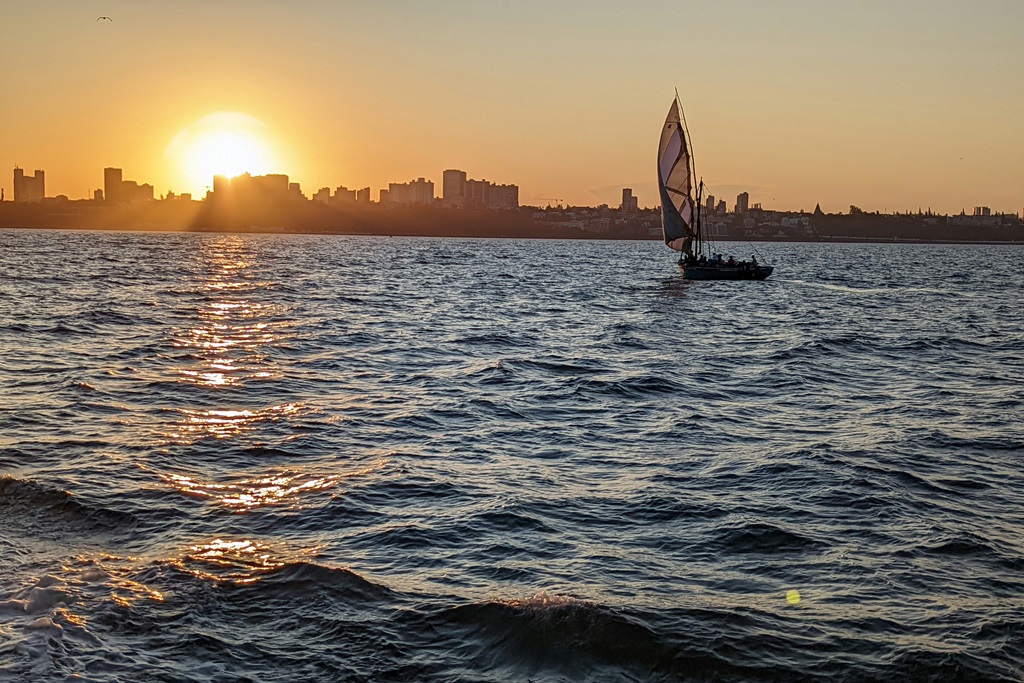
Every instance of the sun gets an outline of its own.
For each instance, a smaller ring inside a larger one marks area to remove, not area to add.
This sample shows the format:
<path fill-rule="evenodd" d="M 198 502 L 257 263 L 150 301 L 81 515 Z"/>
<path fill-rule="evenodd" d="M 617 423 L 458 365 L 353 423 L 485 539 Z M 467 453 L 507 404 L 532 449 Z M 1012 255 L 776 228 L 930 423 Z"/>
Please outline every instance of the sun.
<path fill-rule="evenodd" d="M 201 194 L 202 188 L 209 188 L 215 175 L 237 176 L 247 172 L 254 175 L 262 175 L 274 172 L 276 160 L 267 139 L 266 126 L 257 119 L 240 113 L 220 112 L 203 117 L 178 133 L 167 147 L 166 154 L 195 194 Z"/>

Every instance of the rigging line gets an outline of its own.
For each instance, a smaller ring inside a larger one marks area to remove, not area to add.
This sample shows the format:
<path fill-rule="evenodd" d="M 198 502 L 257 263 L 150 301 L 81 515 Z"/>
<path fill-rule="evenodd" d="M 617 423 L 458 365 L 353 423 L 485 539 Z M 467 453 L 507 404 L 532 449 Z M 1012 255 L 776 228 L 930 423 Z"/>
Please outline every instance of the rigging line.
<path fill-rule="evenodd" d="M 744 241 L 754 252 L 760 261 L 766 265 L 770 265 L 769 260 L 765 257 L 761 251 L 757 249 L 751 241 L 745 239 Z M 707 194 L 715 194 L 715 192 L 704 182 L 704 186 L 707 191 Z M 714 244 L 713 240 L 708 239 L 705 240 Z"/>

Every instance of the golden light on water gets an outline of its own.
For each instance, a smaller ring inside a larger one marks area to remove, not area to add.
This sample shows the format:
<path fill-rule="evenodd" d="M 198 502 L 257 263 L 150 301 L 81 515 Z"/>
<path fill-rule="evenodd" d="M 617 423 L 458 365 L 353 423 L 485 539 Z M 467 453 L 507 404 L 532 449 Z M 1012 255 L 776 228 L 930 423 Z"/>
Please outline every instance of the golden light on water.
<path fill-rule="evenodd" d="M 162 479 L 173 488 L 186 495 L 201 498 L 213 499 L 225 507 L 238 511 L 244 511 L 272 505 L 286 505 L 292 507 L 300 507 L 303 494 L 334 489 L 341 475 L 323 476 L 312 476 L 300 474 L 282 474 L 275 475 L 226 484 L 203 482 L 187 476 L 174 474 L 161 475 Z"/>
<path fill-rule="evenodd" d="M 290 470 L 271 473 L 261 476 L 230 482 L 203 481 L 195 477 L 173 473 L 159 475 L 161 480 L 179 493 L 190 497 L 209 500 L 237 512 L 242 512 L 268 506 L 283 506 L 289 509 L 300 509 L 308 503 L 309 495 L 330 491 L 335 495 L 342 493 L 336 490 L 342 481 L 370 474 L 379 470 L 387 463 L 386 459 L 380 458 L 366 465 L 353 467 L 335 466 L 330 474 Z"/>
<path fill-rule="evenodd" d="M 291 335 L 288 330 L 291 323 L 282 319 L 283 308 L 279 304 L 259 303 L 259 290 L 275 284 L 250 277 L 251 272 L 259 265 L 249 245 L 234 235 L 203 243 L 198 254 L 201 265 L 209 274 L 191 292 L 201 297 L 202 305 L 196 312 L 198 320 L 191 326 L 177 329 L 173 339 L 174 348 L 191 351 L 192 363 L 177 370 L 178 380 L 208 388 L 237 387 L 252 379 L 263 380 L 282 377 L 280 368 L 270 363 L 264 349 L 280 343 Z"/>
<path fill-rule="evenodd" d="M 171 343 L 182 352 L 188 363 L 174 368 L 177 381 L 208 389 L 242 388 L 247 382 L 271 380 L 283 376 L 280 367 L 269 362 L 267 350 L 288 337 L 288 323 L 281 320 L 281 306 L 253 301 L 261 288 L 272 284 L 246 276 L 258 264 L 249 244 L 235 236 L 226 236 L 201 243 L 197 258 L 205 278 L 186 291 L 199 297 L 196 324 L 176 330 Z M 256 408 L 227 405 L 206 409 L 177 407 L 181 419 L 161 435 L 172 443 L 189 444 L 205 438 L 224 439 L 241 436 L 251 430 L 258 424 L 292 417 L 305 408 L 300 403 L 290 403 Z"/>
<path fill-rule="evenodd" d="M 122 607 L 132 607 L 144 600 L 162 602 L 166 599 L 164 593 L 125 576 L 125 574 L 134 571 L 140 558 L 131 556 L 123 556 L 104 554 L 98 557 L 77 556 L 70 563 L 62 566 L 60 574 L 68 584 L 81 590 L 87 587 L 89 591 L 102 595 L 107 590 L 106 597 Z M 86 617 L 66 610 L 60 613 L 67 622 L 77 625 L 85 625 Z"/>
<path fill-rule="evenodd" d="M 249 539 L 228 540 L 218 538 L 209 542 L 188 547 L 181 555 L 169 561 L 173 566 L 198 578 L 210 581 L 230 581 L 237 584 L 255 583 L 266 572 L 281 568 L 295 561 L 303 561 L 318 554 L 323 546 L 314 546 L 297 551 L 287 552 L 257 540 Z"/>
<path fill-rule="evenodd" d="M 210 409 L 206 410 L 180 409 L 181 419 L 168 431 L 162 436 L 174 443 L 186 445 L 206 438 L 225 439 L 240 436 L 252 430 L 260 423 L 272 422 L 294 416 L 304 409 L 303 404 L 289 403 L 255 410 L 241 409 Z M 184 375 L 190 371 L 182 371 Z"/>
<path fill-rule="evenodd" d="M 268 545 L 252 540 L 227 541 L 220 539 L 216 539 L 209 543 L 190 547 L 188 555 L 192 558 L 211 564 L 226 566 L 232 566 L 241 563 L 250 566 L 264 568 L 269 568 L 281 566 L 282 562 L 273 559 Z"/>

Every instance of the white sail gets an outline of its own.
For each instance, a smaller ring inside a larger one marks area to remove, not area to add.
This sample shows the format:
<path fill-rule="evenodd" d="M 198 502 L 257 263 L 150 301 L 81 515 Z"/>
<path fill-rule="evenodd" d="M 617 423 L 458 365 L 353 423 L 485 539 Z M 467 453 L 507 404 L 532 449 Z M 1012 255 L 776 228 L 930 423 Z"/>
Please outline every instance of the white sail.
<path fill-rule="evenodd" d="M 664 125 L 659 146 L 658 159 L 659 182 L 662 210 L 663 233 L 666 244 L 675 250 L 690 253 L 693 235 L 694 211 L 692 166 L 690 152 L 678 99 L 672 102 Z"/>

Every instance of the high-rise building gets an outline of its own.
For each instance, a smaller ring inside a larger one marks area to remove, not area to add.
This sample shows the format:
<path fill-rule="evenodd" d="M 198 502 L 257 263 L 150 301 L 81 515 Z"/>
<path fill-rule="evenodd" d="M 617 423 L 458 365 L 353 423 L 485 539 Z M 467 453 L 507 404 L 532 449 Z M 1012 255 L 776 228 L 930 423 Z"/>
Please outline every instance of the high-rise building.
<path fill-rule="evenodd" d="M 387 201 L 382 194 L 382 203 L 387 202 L 394 205 L 422 204 L 432 204 L 434 200 L 434 189 L 432 181 L 428 181 L 421 177 L 408 183 L 389 183 Z"/>
<path fill-rule="evenodd" d="M 466 207 L 483 208 L 487 206 L 490 199 L 490 183 L 485 180 L 478 180 L 468 179 L 466 187 Z"/>
<path fill-rule="evenodd" d="M 519 207 L 518 194 L 519 188 L 515 185 L 498 185 L 486 180 L 478 180 L 468 179 L 466 186 L 466 207 L 494 209 L 513 209 Z"/>
<path fill-rule="evenodd" d="M 356 191 L 356 199 L 357 203 L 370 203 L 371 199 L 371 194 L 370 187 L 366 187 L 362 189 Z"/>
<path fill-rule="evenodd" d="M 225 175 L 215 175 L 213 178 L 213 196 L 220 198 L 224 198 L 228 192 L 231 182 L 229 178 Z"/>
<path fill-rule="evenodd" d="M 402 205 L 410 203 L 411 192 L 407 183 L 389 183 L 388 189 L 387 202 L 392 205 Z M 385 201 L 382 196 L 382 203 Z"/>
<path fill-rule="evenodd" d="M 622 201 L 620 205 L 620 211 L 623 213 L 636 213 L 638 210 L 638 199 L 632 195 L 632 188 L 624 188 L 622 192 Z"/>
<path fill-rule="evenodd" d="M 124 180 L 122 169 L 109 167 L 104 169 L 104 185 L 103 196 L 108 204 L 123 204 L 154 200 L 154 187 L 149 184 L 140 184 L 136 181 Z"/>
<path fill-rule="evenodd" d="M 719 200 L 716 206 L 716 213 L 718 214 L 725 215 L 727 212 L 727 205 L 725 199 Z"/>
<path fill-rule="evenodd" d="M 356 202 L 356 190 L 351 190 L 342 185 L 336 188 L 334 195 L 329 202 L 333 205 L 337 205 L 350 204 Z"/>
<path fill-rule="evenodd" d="M 706 199 L 705 206 L 705 212 L 709 215 L 713 214 L 715 210 L 715 197 L 709 194 Z"/>
<path fill-rule="evenodd" d="M 737 214 L 742 214 L 747 213 L 748 209 L 749 201 L 749 195 L 746 191 L 737 196 L 735 212 Z"/>
<path fill-rule="evenodd" d="M 289 183 L 289 177 L 284 174 L 271 174 L 259 176 L 254 176 L 249 173 L 244 173 L 232 178 L 222 175 L 214 175 L 213 180 L 213 188 L 208 197 L 215 201 L 220 202 L 231 200 L 243 205 L 254 202 L 271 203 L 279 203 L 295 198 L 303 198 L 298 183 Z"/>
<path fill-rule="evenodd" d="M 122 200 L 122 193 L 121 193 L 123 178 L 123 173 L 121 168 L 108 167 L 104 169 L 104 196 L 106 201 L 111 204 L 119 204 Z"/>
<path fill-rule="evenodd" d="M 509 184 L 504 185 L 492 185 L 491 190 L 491 200 L 488 205 L 488 208 L 499 209 L 517 209 L 519 205 L 518 195 L 519 191 L 518 185 Z M 636 199 L 634 196 L 633 201 L 634 208 L 636 205 Z"/>
<path fill-rule="evenodd" d="M 331 191 L 329 187 L 323 187 L 313 194 L 312 201 L 319 203 L 327 204 L 330 203 L 331 197 Z"/>
<path fill-rule="evenodd" d="M 122 181 L 120 188 L 120 203 L 128 204 L 140 202 L 150 201 L 154 199 L 154 189 L 152 185 L 148 184 L 140 184 L 135 181 Z"/>
<path fill-rule="evenodd" d="M 443 172 L 442 202 L 444 206 L 452 208 L 460 208 L 464 207 L 466 202 L 467 176 L 466 172 L 454 169 L 450 169 Z"/>
<path fill-rule="evenodd" d="M 432 204 L 434 201 L 434 186 L 432 181 L 427 181 L 421 177 L 410 183 L 412 190 L 412 202 L 418 204 Z"/>
<path fill-rule="evenodd" d="M 41 170 L 36 170 L 32 176 L 26 176 L 21 168 L 15 166 L 14 171 L 14 202 L 27 202 L 42 201 L 45 197 L 45 173 Z"/>

